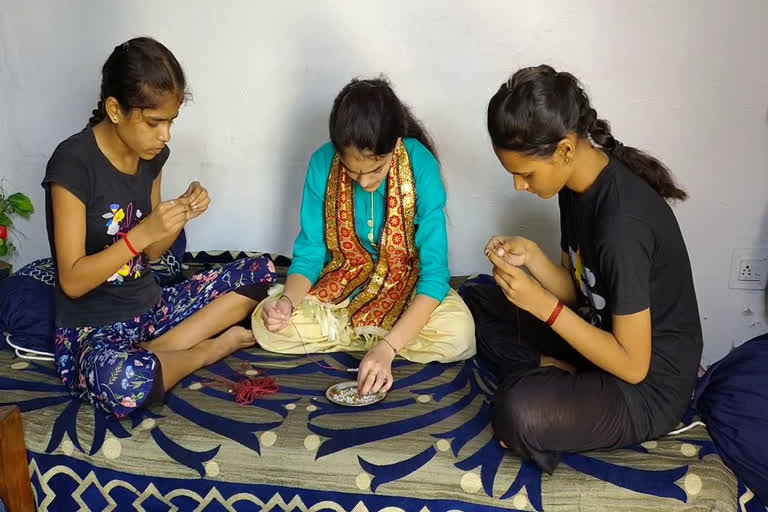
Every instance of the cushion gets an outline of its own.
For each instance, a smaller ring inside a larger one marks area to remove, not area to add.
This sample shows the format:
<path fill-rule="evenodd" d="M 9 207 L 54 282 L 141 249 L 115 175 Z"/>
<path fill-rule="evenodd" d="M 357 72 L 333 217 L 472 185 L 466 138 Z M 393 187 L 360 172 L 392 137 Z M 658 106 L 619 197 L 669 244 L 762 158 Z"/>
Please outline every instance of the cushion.
<path fill-rule="evenodd" d="M 11 277 L 0 280 L 0 328 L 3 334 L 0 338 L 0 349 L 7 344 L 21 357 L 44 359 L 50 359 L 53 353 L 54 321 L 54 288 L 56 281 L 54 264 L 51 257 L 35 261 L 23 267 Z M 182 263 L 186 246 L 186 238 L 183 229 L 176 241 L 161 259 L 151 264 L 155 280 L 161 286 L 172 285 L 182 280 Z"/>
<path fill-rule="evenodd" d="M 55 281 L 52 259 L 41 259 L 33 262 L 21 268 L 19 272 L 8 278 L 0 280 L 0 328 L 3 334 L 0 346 L 9 343 L 18 351 L 44 356 L 53 354 L 53 288 Z"/>
<path fill-rule="evenodd" d="M 184 277 L 182 273 L 182 265 L 186 248 L 186 236 L 183 229 L 178 237 L 166 253 L 158 260 L 150 263 L 154 278 L 159 285 L 164 287 L 172 285 L 182 281 Z"/>
<path fill-rule="evenodd" d="M 768 332 L 741 345 L 709 368 L 697 386 L 693 404 L 708 427 L 709 432 L 723 460 L 730 468 L 764 503 L 768 502 Z"/>

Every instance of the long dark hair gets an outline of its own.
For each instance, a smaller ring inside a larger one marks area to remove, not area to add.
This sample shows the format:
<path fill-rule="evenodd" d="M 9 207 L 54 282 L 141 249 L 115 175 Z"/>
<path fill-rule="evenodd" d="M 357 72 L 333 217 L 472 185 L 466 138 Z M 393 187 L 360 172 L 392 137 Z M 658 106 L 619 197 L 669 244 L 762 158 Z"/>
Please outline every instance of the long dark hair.
<path fill-rule="evenodd" d="M 666 199 L 686 200 L 688 194 L 676 185 L 669 169 L 659 160 L 636 148 L 622 145 L 612 134 L 609 123 L 598 117 L 579 81 L 571 73 L 559 72 L 547 65 L 520 69 L 507 81 L 489 101 L 487 124 L 492 143 L 496 147 L 531 155 L 546 157 L 553 154 L 561 140 L 571 133 L 581 137 L 587 137 L 605 151 L 623 162 L 630 170 L 643 179 L 658 193 Z"/>
<path fill-rule="evenodd" d="M 393 151 L 399 137 L 409 137 L 417 139 L 437 158 L 434 143 L 422 124 L 413 116 L 408 107 L 401 102 L 385 78 L 360 80 L 355 78 L 341 90 L 334 101 L 329 120 L 330 139 L 337 151 L 342 151 L 350 147 L 354 147 L 360 150 L 369 150 L 375 155 L 382 155 Z"/>
<path fill-rule="evenodd" d="M 87 124 L 94 126 L 106 117 L 105 100 L 109 97 L 114 97 L 120 105 L 121 109 L 126 115 L 134 108 L 154 108 L 158 106 L 162 97 L 167 94 L 176 94 L 181 103 L 188 97 L 185 76 L 180 64 L 170 50 L 158 41 L 148 37 L 138 37 L 116 46 L 102 67 L 102 78 L 99 102 Z"/>

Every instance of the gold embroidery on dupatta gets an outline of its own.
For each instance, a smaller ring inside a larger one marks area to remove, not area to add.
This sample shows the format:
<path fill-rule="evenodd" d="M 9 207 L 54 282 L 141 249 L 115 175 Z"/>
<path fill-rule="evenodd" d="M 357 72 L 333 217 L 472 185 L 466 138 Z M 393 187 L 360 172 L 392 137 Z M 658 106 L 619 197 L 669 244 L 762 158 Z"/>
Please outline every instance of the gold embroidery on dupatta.
<path fill-rule="evenodd" d="M 326 244 L 333 258 L 326 266 L 311 293 L 324 302 L 338 303 L 349 297 L 359 286 L 365 285 L 364 289 L 356 295 L 349 306 L 350 319 L 355 328 L 370 326 L 390 330 L 403 312 L 415 287 L 419 273 L 419 258 L 415 243 L 415 224 L 416 190 L 409 154 L 401 140 L 395 148 L 392 165 L 387 180 L 386 216 L 379 243 L 379 258 L 374 267 L 373 258 L 363 246 L 357 233 L 354 207 L 353 182 L 343 169 L 338 155 L 334 158 L 326 192 Z"/>

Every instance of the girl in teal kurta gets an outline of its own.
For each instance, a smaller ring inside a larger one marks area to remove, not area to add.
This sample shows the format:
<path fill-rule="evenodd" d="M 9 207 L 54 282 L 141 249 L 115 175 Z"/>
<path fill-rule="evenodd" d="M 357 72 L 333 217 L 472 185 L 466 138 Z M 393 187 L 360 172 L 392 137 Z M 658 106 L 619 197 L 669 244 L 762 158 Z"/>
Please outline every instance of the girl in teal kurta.
<path fill-rule="evenodd" d="M 471 357 L 475 352 L 474 327 L 470 313 L 458 295 L 449 286 L 445 208 L 446 194 L 430 137 L 384 80 L 353 80 L 336 97 L 329 121 L 331 141 L 318 149 L 310 159 L 301 211 L 301 230 L 294 244 L 294 259 L 285 288 L 260 304 L 253 316 L 253 330 L 263 348 L 282 353 L 349 351 L 367 351 L 358 371 L 359 390 L 364 393 L 388 390 L 392 383 L 391 362 L 397 354 L 415 362 L 454 361 Z"/>

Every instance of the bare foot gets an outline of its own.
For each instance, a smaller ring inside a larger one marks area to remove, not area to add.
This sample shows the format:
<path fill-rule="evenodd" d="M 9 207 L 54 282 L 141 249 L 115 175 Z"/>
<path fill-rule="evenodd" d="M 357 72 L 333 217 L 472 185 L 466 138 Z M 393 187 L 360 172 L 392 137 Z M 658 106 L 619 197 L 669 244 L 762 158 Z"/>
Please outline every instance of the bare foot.
<path fill-rule="evenodd" d="M 255 344 L 255 340 L 252 331 L 240 326 L 233 326 L 216 338 L 205 340 L 197 345 L 195 349 L 203 350 L 205 355 L 205 366 L 210 365 L 220 360 L 241 349 L 250 347 Z"/>
<path fill-rule="evenodd" d="M 251 347 L 255 345 L 256 343 L 253 333 L 250 329 L 245 328 L 241 326 L 233 326 L 218 337 L 217 340 L 222 340 L 223 337 L 228 336 L 237 342 L 238 346 L 235 350 Z"/>

